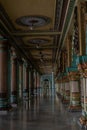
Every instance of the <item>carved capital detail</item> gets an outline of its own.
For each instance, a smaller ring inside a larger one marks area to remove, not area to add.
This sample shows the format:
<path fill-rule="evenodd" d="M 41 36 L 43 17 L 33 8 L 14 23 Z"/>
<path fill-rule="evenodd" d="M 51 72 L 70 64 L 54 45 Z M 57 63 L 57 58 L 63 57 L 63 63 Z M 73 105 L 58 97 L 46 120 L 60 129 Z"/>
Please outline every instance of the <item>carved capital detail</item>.
<path fill-rule="evenodd" d="M 69 82 L 69 78 L 68 75 L 63 77 L 63 82 L 66 83 L 64 82 Z"/>
<path fill-rule="evenodd" d="M 81 63 L 83 64 L 78 64 L 78 69 L 80 74 L 84 76 L 82 77 L 87 77 L 87 63 Z"/>
<path fill-rule="evenodd" d="M 70 82 L 72 79 L 72 81 L 75 80 L 79 80 L 80 76 L 81 75 L 77 72 L 69 72 L 68 74 Z"/>

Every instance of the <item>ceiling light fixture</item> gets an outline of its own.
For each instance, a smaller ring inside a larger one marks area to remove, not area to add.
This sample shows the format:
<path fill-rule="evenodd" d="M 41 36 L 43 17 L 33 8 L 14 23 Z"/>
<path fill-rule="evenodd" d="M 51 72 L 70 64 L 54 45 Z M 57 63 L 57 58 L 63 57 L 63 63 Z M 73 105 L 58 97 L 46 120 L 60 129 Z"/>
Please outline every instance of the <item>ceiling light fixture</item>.
<path fill-rule="evenodd" d="M 36 47 L 38 50 L 40 48 L 39 44 L 37 44 Z"/>
<path fill-rule="evenodd" d="M 31 29 L 29 30 L 33 30 L 33 26 L 28 27 Z"/>

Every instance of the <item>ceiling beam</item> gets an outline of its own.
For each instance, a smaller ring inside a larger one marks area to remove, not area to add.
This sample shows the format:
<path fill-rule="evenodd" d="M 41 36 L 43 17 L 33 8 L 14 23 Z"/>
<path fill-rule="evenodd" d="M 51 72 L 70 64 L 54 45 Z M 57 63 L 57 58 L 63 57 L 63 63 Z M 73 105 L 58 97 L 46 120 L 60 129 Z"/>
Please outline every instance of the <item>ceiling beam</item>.
<path fill-rule="evenodd" d="M 29 63 L 31 65 L 41 74 L 41 72 L 40 72 L 38 67 L 34 64 L 33 60 L 29 57 L 27 55 L 23 49 L 18 45 L 18 42 L 12 34 L 11 36 L 11 33 L 9 29 L 8 30 L 8 26 L 7 28 L 5 24 L 0 18 L 0 24 L 5 30 L 6 32 L 5 36 L 7 33 L 7 36 L 11 37 L 9 38 L 13 40 L 14 41 L 10 43 L 18 50 L 16 51 L 20 53 L 19 54 L 25 58 Z M 0 28 L 0 33 L 4 35 L 4 30 L 3 32 Z"/>
<path fill-rule="evenodd" d="M 50 49 L 57 48 L 57 46 L 51 46 L 47 47 L 49 46 L 45 47 L 47 46 L 36 48 L 38 47 L 32 47 L 34 46 L 30 47 L 23 47 L 26 49 L 36 49 L 34 50 L 38 49 L 36 50 L 43 49 Z"/>
<path fill-rule="evenodd" d="M 61 33 L 62 32 L 54 31 L 31 31 L 29 32 L 20 32 L 10 33 L 14 36 L 18 36 L 22 37 L 31 36 L 49 36 L 50 35 L 51 36 L 56 35 L 60 35 Z"/>

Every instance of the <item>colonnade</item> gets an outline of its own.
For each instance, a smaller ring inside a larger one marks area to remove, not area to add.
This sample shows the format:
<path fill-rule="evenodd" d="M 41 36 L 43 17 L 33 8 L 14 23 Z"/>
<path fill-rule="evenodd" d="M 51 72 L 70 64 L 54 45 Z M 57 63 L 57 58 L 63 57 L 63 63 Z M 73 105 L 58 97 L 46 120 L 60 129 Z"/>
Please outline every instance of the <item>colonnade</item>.
<path fill-rule="evenodd" d="M 23 100 L 27 100 L 29 101 L 33 96 L 34 98 L 34 92 L 36 89 L 36 96 L 37 94 L 37 90 L 39 89 L 40 85 L 40 75 L 31 64 L 29 64 L 27 60 L 20 56 L 19 55 L 15 48 L 10 44 L 8 39 L 6 39 L 2 36 L 0 36 L 0 110 L 3 111 L 8 110 L 13 107 L 17 107 L 20 102 L 23 102 Z"/>
<path fill-rule="evenodd" d="M 57 86 L 57 96 L 58 94 L 60 98 L 61 97 L 63 103 L 69 104 L 68 105 L 67 109 L 70 111 L 74 111 L 79 112 L 77 111 L 82 111 L 82 114 L 80 118 L 79 119 L 80 124 L 87 127 L 87 3 L 85 0 L 83 1 L 78 1 L 73 11 L 73 13 L 71 19 L 71 23 L 66 34 L 66 36 L 63 42 L 64 45 L 63 46 L 61 49 L 61 53 L 59 54 L 59 58 L 60 60 L 58 66 L 59 69 L 58 72 L 57 80 L 56 81 L 58 85 Z"/>

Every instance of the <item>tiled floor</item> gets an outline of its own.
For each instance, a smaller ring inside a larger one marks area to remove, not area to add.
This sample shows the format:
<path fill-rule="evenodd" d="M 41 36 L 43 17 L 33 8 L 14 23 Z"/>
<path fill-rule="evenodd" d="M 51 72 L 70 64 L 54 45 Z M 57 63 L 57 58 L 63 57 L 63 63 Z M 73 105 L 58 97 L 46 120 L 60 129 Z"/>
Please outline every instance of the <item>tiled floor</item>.
<path fill-rule="evenodd" d="M 34 102 L 29 103 L 29 105 L 26 109 L 21 107 L 16 110 L 12 111 L 11 111 L 6 115 L 4 115 L 0 116 L 0 130 L 80 130 L 80 128 L 77 123 L 78 119 L 80 115 L 80 113 L 71 113 L 67 111 L 66 106 L 62 105 L 62 104 L 59 99 L 55 99 L 51 97 L 43 99 L 42 98 L 39 100 L 34 100 Z"/>

